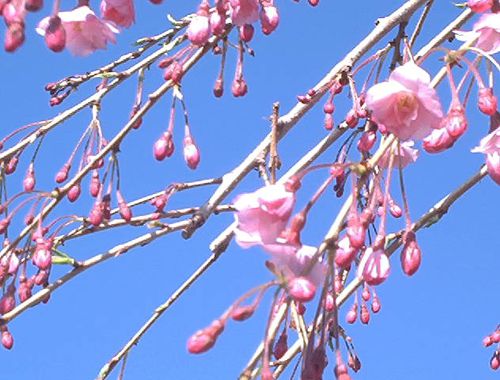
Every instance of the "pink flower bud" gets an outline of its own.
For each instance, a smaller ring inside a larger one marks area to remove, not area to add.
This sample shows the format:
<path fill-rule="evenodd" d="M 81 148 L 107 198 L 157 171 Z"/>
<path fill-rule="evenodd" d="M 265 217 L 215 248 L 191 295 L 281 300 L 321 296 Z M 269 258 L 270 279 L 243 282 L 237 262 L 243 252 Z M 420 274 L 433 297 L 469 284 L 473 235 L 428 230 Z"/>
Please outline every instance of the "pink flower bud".
<path fill-rule="evenodd" d="M 358 249 L 352 247 L 350 240 L 348 236 L 344 236 L 343 238 L 338 241 L 338 247 L 335 253 L 335 264 L 344 269 L 348 269 L 356 256 Z"/>
<path fill-rule="evenodd" d="M 163 133 L 161 137 L 156 141 L 153 148 L 153 152 L 155 157 L 158 161 L 161 161 L 167 157 L 169 157 L 173 154 L 174 150 L 174 146 L 172 137 L 171 133 L 167 131 L 167 132 Z"/>
<path fill-rule="evenodd" d="M 260 17 L 262 32 L 266 35 L 271 34 L 277 27 L 279 23 L 279 16 L 278 11 L 276 7 L 272 5 L 266 5 L 262 7 L 260 13 Z"/>
<path fill-rule="evenodd" d="M 308 0 L 309 4 L 314 7 L 318 5 L 319 4 L 319 0 Z"/>
<path fill-rule="evenodd" d="M 194 142 L 191 136 L 186 136 L 184 139 L 184 143 L 183 150 L 184 158 L 186 163 L 190 169 L 196 169 L 200 161 L 200 153 L 199 149 Z"/>
<path fill-rule="evenodd" d="M 19 159 L 17 156 L 13 156 L 8 162 L 6 167 L 5 168 L 5 173 L 9 175 L 10 174 L 14 173 L 17 168 L 17 165 L 19 161 Z"/>
<path fill-rule="evenodd" d="M 467 120 L 465 116 L 465 112 L 463 108 L 459 107 L 455 107 L 450 110 L 444 121 L 444 126 L 452 138 L 457 139 L 464 134 L 467 128 Z"/>
<path fill-rule="evenodd" d="M 289 281 L 288 288 L 288 292 L 293 299 L 298 302 L 307 302 L 313 299 L 316 292 L 316 288 L 314 284 L 305 277 L 296 277 Z"/>
<path fill-rule="evenodd" d="M 487 11 L 490 10 L 493 5 L 493 0 L 467 0 L 467 4 L 473 12 L 478 13 L 482 13 Z"/>
<path fill-rule="evenodd" d="M 65 181 L 68 177 L 70 166 L 69 164 L 65 164 L 59 171 L 56 175 L 55 180 L 57 183 L 61 183 Z"/>
<path fill-rule="evenodd" d="M 368 324 L 370 319 L 370 314 L 366 305 L 366 304 L 363 303 L 361 307 L 360 319 L 363 324 Z"/>
<path fill-rule="evenodd" d="M 97 197 L 101 189 L 101 183 L 99 178 L 99 174 L 97 170 L 93 170 L 90 183 L 90 193 L 92 197 Z"/>
<path fill-rule="evenodd" d="M 324 128 L 329 131 L 333 129 L 334 127 L 334 120 L 332 114 L 328 113 L 325 114 L 324 123 Z"/>
<path fill-rule="evenodd" d="M 2 15 L 4 19 L 6 25 L 9 26 L 13 24 L 19 24 L 24 27 L 24 14 L 21 10 L 16 7 L 15 2 L 7 2 L 2 8 Z"/>
<path fill-rule="evenodd" d="M 120 214 L 124 220 L 128 222 L 130 221 L 132 217 L 132 213 L 130 208 L 124 199 L 120 191 L 117 191 L 117 198 L 119 209 Z"/>
<path fill-rule="evenodd" d="M 406 238 L 405 244 L 401 254 L 401 262 L 402 268 L 405 274 L 412 276 L 418 269 L 421 263 L 421 251 L 415 239 L 415 235 L 412 233 L 408 233 Z"/>
<path fill-rule="evenodd" d="M 232 310 L 230 315 L 233 320 L 238 321 L 243 321 L 251 317 L 253 314 L 255 310 L 255 306 L 253 305 L 248 305 L 244 306 L 239 306 Z"/>
<path fill-rule="evenodd" d="M 5 292 L 3 296 L 0 300 L 0 314 L 5 314 L 9 312 L 14 309 L 16 303 L 14 295 L 15 293 L 15 288 L 13 284 L 11 284 L 7 289 L 6 294 Z"/>
<path fill-rule="evenodd" d="M 349 239 L 352 247 L 356 249 L 362 248 L 364 244 L 366 233 L 366 229 L 358 215 L 353 213 L 348 216 L 347 227 L 346 232 Z"/>
<path fill-rule="evenodd" d="M 1 340 L 3 347 L 9 350 L 13 347 L 14 341 L 12 334 L 7 330 L 3 330 L 2 333 Z"/>
<path fill-rule="evenodd" d="M 423 148 L 429 153 L 438 153 L 443 151 L 453 146 L 455 142 L 455 138 L 449 134 L 447 128 L 442 128 L 438 129 L 433 129 L 430 135 L 426 137 L 423 141 Z"/>
<path fill-rule="evenodd" d="M 494 331 L 491 335 L 492 341 L 495 343 L 500 343 L 500 330 L 498 330 Z"/>
<path fill-rule="evenodd" d="M 402 211 L 401 207 L 394 202 L 395 201 L 390 201 L 389 206 L 389 210 L 391 214 L 394 218 L 400 218 L 402 215 Z"/>
<path fill-rule="evenodd" d="M 363 133 L 360 139 L 357 144 L 357 147 L 360 152 L 366 153 L 370 151 L 373 147 L 377 139 L 377 136 L 375 131 L 368 131 Z"/>
<path fill-rule="evenodd" d="M 24 29 L 24 25 L 20 23 L 14 23 L 9 25 L 5 33 L 4 47 L 5 51 L 9 52 L 13 52 L 19 48 L 24 42 L 25 38 Z"/>
<path fill-rule="evenodd" d="M 25 279 L 24 281 L 20 281 L 20 285 L 18 291 L 18 296 L 20 301 L 23 302 L 30 298 L 32 295 L 32 288 L 33 290 L 34 283 L 31 279 L 27 280 Z"/>
<path fill-rule="evenodd" d="M 223 321 L 219 319 L 217 319 L 212 322 L 210 326 L 205 329 L 205 330 L 207 334 L 216 338 L 224 331 L 225 325 L 225 321 Z"/>
<path fill-rule="evenodd" d="M 218 78 L 215 83 L 214 85 L 213 92 L 214 96 L 218 98 L 222 97 L 224 92 L 224 87 L 222 78 Z"/>
<path fill-rule="evenodd" d="M 41 270 L 47 270 L 50 268 L 52 261 L 51 252 L 50 248 L 47 243 L 43 238 L 38 238 L 37 241 L 34 253 L 32 258 L 33 264 Z"/>
<path fill-rule="evenodd" d="M 371 307 L 373 313 L 378 313 L 380 311 L 381 307 L 380 301 L 378 297 L 379 296 L 374 295 L 372 302 Z"/>
<path fill-rule="evenodd" d="M 187 30 L 187 34 L 188 38 L 192 44 L 196 45 L 201 46 L 208 42 L 211 35 L 211 27 L 209 19 L 209 6 L 207 2 L 202 2 L 200 6 L 196 16 L 192 19 L 189 25 Z"/>
<path fill-rule="evenodd" d="M 241 97 L 245 95 L 248 91 L 248 87 L 246 81 L 242 78 L 238 78 L 240 79 L 235 79 L 232 83 L 231 91 L 232 91 L 233 96 L 237 97 Z"/>
<path fill-rule="evenodd" d="M 497 370 L 499 367 L 500 369 L 500 353 L 497 351 L 496 351 L 490 360 L 490 366 L 492 370 Z"/>
<path fill-rule="evenodd" d="M 288 342 L 286 330 L 283 330 L 275 344 L 273 349 L 273 353 L 274 357 L 278 360 L 284 356 L 288 349 Z"/>
<path fill-rule="evenodd" d="M 189 338 L 187 344 L 187 351 L 193 354 L 198 354 L 203 353 L 207 351 L 214 346 L 215 342 L 216 342 L 216 338 L 206 333 L 205 330 L 200 330 Z"/>
<path fill-rule="evenodd" d="M 492 116 L 496 113 L 498 104 L 497 97 L 493 93 L 493 88 L 481 88 L 478 92 L 478 107 L 480 111 L 487 115 Z"/>
<path fill-rule="evenodd" d="M 357 318 L 357 314 L 358 306 L 355 302 L 351 308 L 346 315 L 346 322 L 350 324 L 354 324 Z"/>
<path fill-rule="evenodd" d="M 239 27 L 239 35 L 241 40 L 248 43 L 249 42 L 251 41 L 254 35 L 254 29 L 253 25 L 249 24 L 245 24 L 245 25 Z"/>
<path fill-rule="evenodd" d="M 0 234 L 4 234 L 10 224 L 10 217 L 8 217 L 0 221 Z"/>
<path fill-rule="evenodd" d="M 34 284 L 39 285 L 37 286 L 42 286 L 48 283 L 49 273 L 49 271 L 45 270 L 39 270 L 37 274 L 34 276 L 33 280 Z"/>
<path fill-rule="evenodd" d="M 24 6 L 27 11 L 31 12 L 35 12 L 39 10 L 43 7 L 43 0 L 26 0 Z"/>
<path fill-rule="evenodd" d="M 345 118 L 345 121 L 349 128 L 354 128 L 357 126 L 359 119 L 355 110 L 354 109 L 350 109 L 352 110 L 349 110 Z"/>
<path fill-rule="evenodd" d="M 56 15 L 49 18 L 47 29 L 45 31 L 45 42 L 48 48 L 54 52 L 60 52 L 65 49 L 66 41 L 66 32 L 59 16 Z"/>
<path fill-rule="evenodd" d="M 74 184 L 69 190 L 67 194 L 67 197 L 70 202 L 74 202 L 79 198 L 81 191 L 81 187 L 79 183 Z"/>
<path fill-rule="evenodd" d="M 488 347 L 492 345 L 493 344 L 493 340 L 491 336 L 486 336 L 483 340 L 482 342 L 484 346 L 484 347 Z"/>
<path fill-rule="evenodd" d="M 213 12 L 210 16 L 210 23 L 213 34 L 217 36 L 221 36 L 224 33 L 225 29 L 226 18 L 225 15 L 218 12 Z"/>
<path fill-rule="evenodd" d="M 327 312 L 331 312 L 335 309 L 335 305 L 333 297 L 331 294 L 327 293 L 325 297 L 324 305 Z"/>
<path fill-rule="evenodd" d="M 165 194 L 161 194 L 153 199 L 151 202 L 152 205 L 156 208 L 158 212 L 162 212 L 167 203 L 168 199 L 167 195 Z"/>
<path fill-rule="evenodd" d="M 382 249 L 375 249 L 369 246 L 365 251 L 360 261 L 358 268 L 357 276 L 369 285 L 375 286 L 380 284 L 386 280 L 390 273 L 390 263 L 388 258 Z"/>
<path fill-rule="evenodd" d="M 96 200 L 90 212 L 88 219 L 91 224 L 95 226 L 99 226 L 103 221 L 104 220 L 103 209 L 103 202 L 99 200 Z"/>
<path fill-rule="evenodd" d="M 362 292 L 362 299 L 365 301 L 369 301 L 371 297 L 371 295 L 368 286 L 365 285 L 365 286 Z"/>
<path fill-rule="evenodd" d="M 182 65 L 177 61 L 174 61 L 165 69 L 164 74 L 164 79 L 166 80 L 170 80 L 174 83 L 176 84 L 180 84 L 180 82 L 184 73 Z"/>
<path fill-rule="evenodd" d="M 29 192 L 33 191 L 35 187 L 36 182 L 34 172 L 34 168 L 33 163 L 30 163 L 30 165 L 23 181 L 23 185 L 24 191 Z"/>

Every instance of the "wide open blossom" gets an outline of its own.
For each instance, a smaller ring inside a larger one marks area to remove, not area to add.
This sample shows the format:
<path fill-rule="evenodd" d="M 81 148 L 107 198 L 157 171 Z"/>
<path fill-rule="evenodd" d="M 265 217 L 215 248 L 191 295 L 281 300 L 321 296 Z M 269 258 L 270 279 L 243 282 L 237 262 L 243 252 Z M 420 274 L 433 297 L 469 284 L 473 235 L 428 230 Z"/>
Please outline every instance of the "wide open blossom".
<path fill-rule="evenodd" d="M 327 270 L 325 264 L 319 259 L 312 265 L 312 259 L 318 250 L 314 247 L 305 245 L 299 246 L 283 243 L 263 245 L 263 249 L 271 255 L 272 259 L 270 260 L 273 265 L 274 272 L 283 276 L 289 281 L 294 278 L 301 277 L 305 278 L 316 286 L 323 285 Z"/>
<path fill-rule="evenodd" d="M 496 183 L 500 185 L 500 127 L 497 127 L 496 129 L 482 139 L 481 140 L 479 146 L 473 149 L 472 148 L 472 152 L 486 154 L 486 163 L 489 175 Z"/>
<path fill-rule="evenodd" d="M 395 144 L 383 154 L 378 163 L 380 167 L 384 168 L 388 168 L 390 160 L 390 154 L 394 155 L 392 166 L 393 169 L 405 168 L 408 165 L 415 162 L 418 158 L 419 152 L 418 150 L 413 148 L 414 142 L 410 140 L 409 141 L 401 142 L 399 145 Z"/>
<path fill-rule="evenodd" d="M 375 286 L 380 284 L 386 280 L 390 273 L 390 263 L 389 259 L 382 249 L 378 249 L 374 251 L 372 247 L 368 247 L 364 253 L 360 261 L 357 272 L 357 277 L 365 282 L 369 285 Z"/>
<path fill-rule="evenodd" d="M 371 113 L 371 119 L 402 140 L 415 139 L 425 138 L 434 128 L 439 128 L 443 115 L 442 108 L 436 92 L 430 85 L 430 77 L 428 73 L 411 61 L 394 70 L 387 81 L 376 84 L 367 91 L 365 103 Z"/>
<path fill-rule="evenodd" d="M 274 244 L 285 228 L 292 212 L 295 202 L 295 193 L 287 190 L 284 185 L 278 184 L 263 187 L 252 193 L 241 194 L 236 199 L 233 204 L 236 210 L 235 219 L 238 224 L 235 230 L 235 238 L 238 244 L 244 248 L 259 244 Z"/>
<path fill-rule="evenodd" d="M 110 23 L 102 20 L 96 16 L 94 12 L 87 6 L 81 6 L 70 11 L 58 13 L 66 34 L 66 46 L 72 54 L 80 56 L 85 56 L 99 49 L 105 49 L 108 42 L 116 43 L 115 34 L 119 33 L 118 29 Z M 42 19 L 36 29 L 39 34 L 44 36 L 49 23 L 49 17 Z"/>
<path fill-rule="evenodd" d="M 111 21 L 120 26 L 128 28 L 135 22 L 135 13 L 133 0 L 102 0 L 100 6 L 102 17 L 107 20 Z"/>
<path fill-rule="evenodd" d="M 475 46 L 487 53 L 494 54 L 500 51 L 500 13 L 488 13 L 482 15 L 479 19 L 473 26 L 472 31 L 467 32 L 459 31 L 455 31 L 456 37 L 458 40 L 465 41 L 470 41 L 477 38 Z"/>
<path fill-rule="evenodd" d="M 231 19 L 233 24 L 237 26 L 242 26 L 246 24 L 251 24 L 259 19 L 259 0 L 229 0 L 230 8 L 230 13 Z"/>

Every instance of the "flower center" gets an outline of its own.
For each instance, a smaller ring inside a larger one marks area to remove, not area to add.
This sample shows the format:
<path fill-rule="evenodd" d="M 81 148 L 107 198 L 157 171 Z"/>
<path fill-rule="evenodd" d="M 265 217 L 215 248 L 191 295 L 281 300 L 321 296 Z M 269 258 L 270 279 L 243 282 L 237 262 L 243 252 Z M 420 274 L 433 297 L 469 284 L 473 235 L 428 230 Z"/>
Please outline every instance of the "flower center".
<path fill-rule="evenodd" d="M 418 103 L 416 98 L 414 94 L 410 92 L 402 92 L 397 95 L 397 100 L 396 104 L 397 110 L 400 114 L 405 115 L 406 115 L 410 114 L 414 112 L 418 106 Z"/>

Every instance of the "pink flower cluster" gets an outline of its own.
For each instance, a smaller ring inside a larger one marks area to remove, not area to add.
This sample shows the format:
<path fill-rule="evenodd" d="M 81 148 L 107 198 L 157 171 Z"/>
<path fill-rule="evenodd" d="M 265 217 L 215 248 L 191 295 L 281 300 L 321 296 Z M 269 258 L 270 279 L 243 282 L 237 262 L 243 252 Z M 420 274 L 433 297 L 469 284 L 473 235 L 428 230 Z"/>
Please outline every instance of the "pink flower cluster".
<path fill-rule="evenodd" d="M 281 184 L 276 184 L 263 187 L 252 193 L 240 194 L 233 204 L 236 210 L 235 217 L 237 224 L 235 231 L 236 242 L 243 248 L 259 245 L 271 255 L 270 268 L 277 276 L 286 280 L 290 295 L 299 301 L 304 302 L 308 301 L 314 297 L 316 287 L 322 283 L 326 274 L 326 269 L 323 263 L 315 257 L 317 251 L 314 247 L 303 245 L 286 237 L 292 235 L 286 228 L 296 201 L 295 193 L 286 186 Z"/>
<path fill-rule="evenodd" d="M 99 49 L 105 49 L 108 43 L 115 43 L 116 40 L 115 35 L 120 32 L 117 26 L 130 27 L 135 20 L 135 13 L 133 0 L 102 0 L 100 7 L 102 18 L 98 17 L 88 5 L 81 5 L 70 11 L 60 12 L 54 15 L 42 19 L 36 30 L 41 35 L 45 37 L 46 44 L 52 51 L 59 52 L 66 48 L 74 55 L 83 56 L 90 54 Z"/>
<path fill-rule="evenodd" d="M 279 15 L 278 10 L 274 5 L 273 0 L 218 0 L 214 9 L 210 9 L 209 0 L 202 0 L 197 13 L 190 23 L 187 32 L 188 39 L 195 45 L 200 46 L 204 45 L 212 35 L 222 35 L 225 31 L 228 17 L 232 23 L 239 28 L 242 39 L 249 43 L 253 35 L 253 23 L 260 19 L 262 32 L 266 35 L 272 33 L 277 27 L 279 23 Z"/>

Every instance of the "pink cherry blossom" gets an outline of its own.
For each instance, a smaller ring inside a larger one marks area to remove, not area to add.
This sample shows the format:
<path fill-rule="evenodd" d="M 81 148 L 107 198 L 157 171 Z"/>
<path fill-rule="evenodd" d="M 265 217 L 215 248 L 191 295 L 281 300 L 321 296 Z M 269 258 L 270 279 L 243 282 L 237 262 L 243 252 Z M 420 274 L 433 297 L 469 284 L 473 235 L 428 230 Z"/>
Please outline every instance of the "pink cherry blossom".
<path fill-rule="evenodd" d="M 369 285 L 378 285 L 386 280 L 390 273 L 390 264 L 389 259 L 381 248 L 374 251 L 372 247 L 367 248 L 360 261 L 357 272 L 357 277 L 365 282 Z"/>
<path fill-rule="evenodd" d="M 292 211 L 295 204 L 295 194 L 287 190 L 284 185 L 278 184 L 263 187 L 253 193 L 241 194 L 234 202 L 234 206 L 236 210 L 235 219 L 238 224 L 235 230 L 235 237 L 238 244 L 244 248 L 259 244 L 273 244 L 285 228 Z"/>
<path fill-rule="evenodd" d="M 476 153 L 481 153 L 486 154 L 486 163 L 489 175 L 496 183 L 500 185 L 500 127 L 497 127 L 496 129 L 482 139 L 481 140 L 479 146 L 471 150 Z"/>
<path fill-rule="evenodd" d="M 487 11 L 490 10 L 493 5 L 493 0 L 467 0 L 467 4 L 471 9 L 473 12 L 478 13 L 482 13 Z"/>
<path fill-rule="evenodd" d="M 196 15 L 191 21 L 188 27 L 187 31 L 188 39 L 195 45 L 201 46 L 205 44 L 209 39 L 211 35 L 211 28 L 209 16 L 209 6 L 208 2 L 202 2 Z"/>
<path fill-rule="evenodd" d="M 321 260 L 317 260 L 313 265 L 312 260 L 318 250 L 314 247 L 305 245 L 299 246 L 284 243 L 284 244 L 276 243 L 278 244 L 267 244 L 263 246 L 264 250 L 271 254 L 272 258 L 271 261 L 274 266 L 274 271 L 289 280 L 294 278 L 301 277 L 305 278 L 316 286 L 322 285 L 326 275 L 326 266 Z"/>
<path fill-rule="evenodd" d="M 379 161 L 379 165 L 383 168 L 388 168 L 390 160 L 390 155 L 393 154 L 394 156 L 392 167 L 394 169 L 399 169 L 399 167 L 403 168 L 416 161 L 419 155 L 419 151 L 413 148 L 414 144 L 412 140 L 402 142 L 398 145 L 394 145 L 384 153 Z"/>
<path fill-rule="evenodd" d="M 246 24 L 251 24 L 259 19 L 259 4 L 258 0 L 229 0 L 230 7 L 230 11 L 231 19 L 234 25 L 238 26 L 242 26 Z"/>
<path fill-rule="evenodd" d="M 456 37 L 458 40 L 465 41 L 470 41 L 477 38 L 475 46 L 487 53 L 494 54 L 500 51 L 500 13 L 488 13 L 482 15 L 479 19 L 473 26 L 472 31 L 467 32 L 459 31 L 455 31 Z"/>
<path fill-rule="evenodd" d="M 133 0 L 102 0 L 100 6 L 102 17 L 107 20 L 111 21 L 120 26 L 128 28 L 135 22 L 135 13 Z"/>
<path fill-rule="evenodd" d="M 425 138 L 434 128 L 439 128 L 443 114 L 441 105 L 436 92 L 430 85 L 430 77 L 428 73 L 411 61 L 394 70 L 387 81 L 376 84 L 367 91 L 365 103 L 368 109 L 372 112 L 371 119 L 402 140 Z"/>
<path fill-rule="evenodd" d="M 108 42 L 116 43 L 115 35 L 120 31 L 110 23 L 102 20 L 96 16 L 94 12 L 87 6 L 81 6 L 70 11 L 58 13 L 66 33 L 66 46 L 72 54 L 80 56 L 85 56 L 99 49 L 105 49 Z M 49 22 L 49 16 L 41 20 L 36 30 L 40 35 L 44 36 Z"/>

